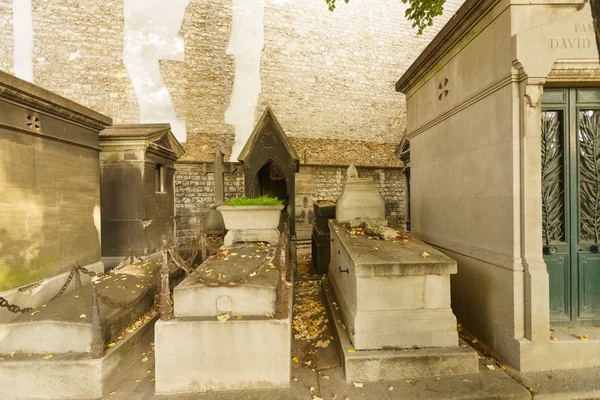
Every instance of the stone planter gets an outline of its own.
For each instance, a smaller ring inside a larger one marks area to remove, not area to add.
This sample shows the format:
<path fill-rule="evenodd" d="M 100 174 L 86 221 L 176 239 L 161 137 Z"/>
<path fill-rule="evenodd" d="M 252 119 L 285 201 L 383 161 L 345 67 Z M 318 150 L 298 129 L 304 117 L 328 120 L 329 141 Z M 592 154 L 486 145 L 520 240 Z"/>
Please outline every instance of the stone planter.
<path fill-rule="evenodd" d="M 277 230 L 280 220 L 281 211 L 284 207 L 283 205 L 267 206 L 223 206 L 216 207 L 222 214 L 225 226 L 228 231 L 224 239 L 224 246 L 228 247 L 238 242 L 252 242 L 261 241 L 268 242 L 273 245 L 277 244 L 279 237 L 279 231 Z"/>

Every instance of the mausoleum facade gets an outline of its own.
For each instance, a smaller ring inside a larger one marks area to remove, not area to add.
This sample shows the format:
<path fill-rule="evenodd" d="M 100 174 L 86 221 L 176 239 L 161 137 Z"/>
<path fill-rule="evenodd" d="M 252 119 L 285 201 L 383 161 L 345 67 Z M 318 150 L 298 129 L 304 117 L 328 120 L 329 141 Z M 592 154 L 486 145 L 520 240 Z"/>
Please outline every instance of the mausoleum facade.
<path fill-rule="evenodd" d="M 600 174 L 593 161 L 598 159 L 593 143 L 599 132 L 600 69 L 589 4 L 583 1 L 476 1 L 468 0 L 395 85 L 407 98 L 407 137 L 410 142 L 410 185 L 411 225 L 414 233 L 457 261 L 458 273 L 452 277 L 452 309 L 465 327 L 521 371 L 598 366 L 599 342 L 577 332 L 600 321 L 600 283 L 596 208 L 597 178 Z"/>

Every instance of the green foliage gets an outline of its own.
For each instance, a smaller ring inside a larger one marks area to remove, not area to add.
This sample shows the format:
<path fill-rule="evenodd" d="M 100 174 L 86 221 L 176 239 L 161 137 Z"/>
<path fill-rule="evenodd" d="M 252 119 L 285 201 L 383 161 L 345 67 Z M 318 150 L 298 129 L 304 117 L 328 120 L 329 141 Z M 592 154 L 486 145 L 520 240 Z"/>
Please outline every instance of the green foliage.
<path fill-rule="evenodd" d="M 270 206 L 283 204 L 281 200 L 275 197 L 267 196 L 260 196 L 262 197 L 253 198 L 241 197 L 229 200 L 225 202 L 225 206 Z"/>
<path fill-rule="evenodd" d="M 446 0 L 400 0 L 405 4 L 409 4 L 408 8 L 405 12 L 405 16 L 408 20 L 413 22 L 412 27 L 417 27 L 419 36 L 425 28 L 433 24 L 433 18 L 442 15 L 444 9 L 443 7 Z M 334 11 L 336 0 L 325 0 L 328 6 L 330 11 Z M 348 4 L 349 0 L 343 0 Z"/>

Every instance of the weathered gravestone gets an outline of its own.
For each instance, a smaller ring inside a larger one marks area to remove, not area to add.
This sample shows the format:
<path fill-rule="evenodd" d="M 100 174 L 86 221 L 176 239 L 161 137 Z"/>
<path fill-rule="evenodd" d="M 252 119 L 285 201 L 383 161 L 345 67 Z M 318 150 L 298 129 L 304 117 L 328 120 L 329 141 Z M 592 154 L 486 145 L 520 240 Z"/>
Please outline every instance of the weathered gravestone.
<path fill-rule="evenodd" d="M 299 240 L 307 240 L 311 238 L 312 226 L 314 220 L 313 203 L 313 194 L 315 191 L 315 185 L 313 176 L 311 174 L 301 173 L 297 173 L 295 179 L 296 183 L 295 188 L 295 209 L 296 231 L 296 238 Z"/>
<path fill-rule="evenodd" d="M 369 218 L 373 220 L 380 221 L 385 220 L 385 203 L 379 192 L 375 181 L 371 178 L 359 178 L 356 168 L 351 164 L 347 173 L 347 179 L 344 185 L 342 195 L 337 199 L 336 220 L 340 223 L 345 223 L 353 220 L 357 218 Z"/>

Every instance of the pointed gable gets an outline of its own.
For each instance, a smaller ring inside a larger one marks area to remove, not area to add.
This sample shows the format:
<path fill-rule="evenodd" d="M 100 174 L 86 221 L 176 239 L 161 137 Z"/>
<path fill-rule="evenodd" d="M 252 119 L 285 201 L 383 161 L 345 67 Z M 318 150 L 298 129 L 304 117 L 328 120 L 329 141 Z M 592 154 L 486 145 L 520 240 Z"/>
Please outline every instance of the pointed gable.
<path fill-rule="evenodd" d="M 238 157 L 238 161 L 244 164 L 250 155 L 256 152 L 265 152 L 274 155 L 278 152 L 285 152 L 294 160 L 298 163 L 300 159 L 297 153 L 271 109 L 268 105 L 255 127 L 250 137 Z"/>

